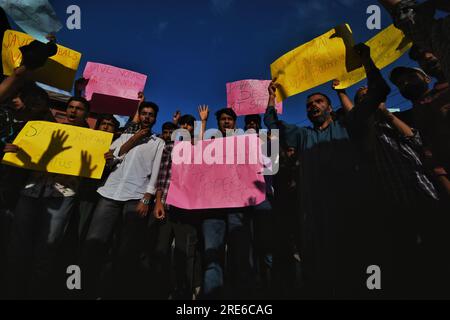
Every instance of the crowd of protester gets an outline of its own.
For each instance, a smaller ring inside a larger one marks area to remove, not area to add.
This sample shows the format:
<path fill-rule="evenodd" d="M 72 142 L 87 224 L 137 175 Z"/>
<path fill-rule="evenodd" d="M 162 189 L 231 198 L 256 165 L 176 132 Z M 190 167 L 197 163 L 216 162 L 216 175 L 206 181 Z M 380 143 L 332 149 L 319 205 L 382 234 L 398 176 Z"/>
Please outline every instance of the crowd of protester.
<path fill-rule="evenodd" d="M 244 208 L 203 210 L 184 210 L 166 204 L 172 170 L 173 131 L 182 128 L 195 137 L 195 121 L 201 121 L 200 138 L 204 135 L 209 116 L 209 106 L 199 106 L 198 117 L 177 111 L 171 120 L 156 128 L 159 106 L 140 94 L 138 111 L 123 128 L 113 115 L 99 115 L 94 129 L 115 134 L 101 180 L 0 166 L 0 297 L 10 299 L 133 299 L 198 299 L 403 298 L 450 298 L 450 179 L 450 93 L 449 80 L 450 17 L 433 19 L 436 10 L 450 11 L 448 2 L 430 0 L 421 5 L 409 0 L 381 0 L 392 14 L 394 22 L 415 42 L 409 56 L 419 67 L 397 67 L 391 71 L 389 80 L 412 105 L 412 117 L 390 112 L 386 101 L 392 88 L 371 59 L 370 48 L 361 43 L 354 48 L 367 74 L 367 86 L 359 89 L 352 100 L 344 90 L 335 89 L 336 98 L 319 92 L 308 95 L 305 110 L 312 126 L 301 127 L 280 121 L 275 110 L 276 94 L 280 87 L 275 78 L 268 88 L 270 96 L 265 116 L 251 115 L 245 117 L 245 130 L 278 129 L 280 133 L 279 173 L 266 177 L 266 200 L 258 205 Z M 46 44 L 34 42 L 22 49 L 24 63 L 0 83 L 0 156 L 12 152 L 25 159 L 27 155 L 13 141 L 28 120 L 55 121 L 47 92 L 30 80 L 33 72 L 56 52 L 54 40 Z M 65 124 L 87 128 L 90 105 L 77 85 L 76 94 L 68 100 Z M 224 135 L 230 130 L 237 130 L 237 116 L 231 108 L 224 108 L 215 114 L 218 128 Z M 46 151 L 39 164 L 44 166 L 65 149 L 66 133 L 59 131 L 52 135 L 52 147 Z M 79 265 L 82 272 L 82 290 L 69 291 L 66 283 L 68 265 Z M 381 290 L 369 290 L 367 268 L 374 265 L 381 269 Z M 82 155 L 84 170 L 92 170 L 86 155 Z M 339 110 L 333 109 L 333 99 L 342 106 Z M 190 181 L 189 187 L 196 188 L 197 181 Z M 331 87 L 336 88 L 340 81 L 335 80 Z"/>

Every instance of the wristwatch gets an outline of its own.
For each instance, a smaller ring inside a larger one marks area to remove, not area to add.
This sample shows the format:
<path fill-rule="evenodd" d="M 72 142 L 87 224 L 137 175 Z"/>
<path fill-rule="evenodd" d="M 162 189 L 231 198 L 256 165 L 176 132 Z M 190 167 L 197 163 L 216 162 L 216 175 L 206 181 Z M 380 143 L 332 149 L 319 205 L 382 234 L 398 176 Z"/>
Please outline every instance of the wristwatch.
<path fill-rule="evenodd" d="M 147 206 L 150 204 L 150 199 L 143 198 L 142 200 L 141 198 L 141 203 L 142 203 Z"/>

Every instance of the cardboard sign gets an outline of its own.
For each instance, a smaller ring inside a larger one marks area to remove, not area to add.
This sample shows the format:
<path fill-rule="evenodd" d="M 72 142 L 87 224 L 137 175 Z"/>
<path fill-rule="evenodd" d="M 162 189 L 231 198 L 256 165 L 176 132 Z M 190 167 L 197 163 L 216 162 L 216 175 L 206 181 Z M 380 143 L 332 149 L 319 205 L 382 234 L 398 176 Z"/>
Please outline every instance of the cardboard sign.
<path fill-rule="evenodd" d="M 101 178 L 105 165 L 104 154 L 109 151 L 113 138 L 113 134 L 79 127 L 48 122 L 40 121 L 32 121 L 27 123 L 13 143 L 22 149 L 16 154 L 6 154 L 2 162 L 4 164 L 32 170 L 97 179 Z"/>

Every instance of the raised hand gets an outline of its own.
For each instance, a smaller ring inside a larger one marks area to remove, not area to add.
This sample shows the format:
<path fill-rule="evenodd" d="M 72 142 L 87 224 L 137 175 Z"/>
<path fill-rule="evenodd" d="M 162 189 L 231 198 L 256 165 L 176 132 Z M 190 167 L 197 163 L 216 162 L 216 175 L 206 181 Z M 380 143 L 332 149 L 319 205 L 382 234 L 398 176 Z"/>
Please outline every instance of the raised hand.
<path fill-rule="evenodd" d="M 143 92 L 139 92 L 138 95 L 139 105 L 141 105 L 145 100 L 145 96 Z"/>
<path fill-rule="evenodd" d="M 371 57 L 371 50 L 369 46 L 368 46 L 364 43 L 360 43 L 354 46 L 354 48 L 355 52 L 359 55 L 363 63 L 364 62 L 370 61 Z"/>
<path fill-rule="evenodd" d="M 275 98 L 276 96 L 276 92 L 279 85 L 276 81 L 277 81 L 277 78 L 273 79 L 269 86 L 268 90 L 271 98 Z"/>
<path fill-rule="evenodd" d="M 21 51 L 23 59 L 22 58 L 22 63 L 26 68 L 30 70 L 34 70 L 44 66 L 48 58 L 54 56 L 57 52 L 57 47 L 56 43 L 52 42 L 45 44 L 36 40 L 35 40 L 28 45 L 20 47 L 19 50 Z"/>
<path fill-rule="evenodd" d="M 340 81 L 338 79 L 334 79 L 332 82 L 332 89 L 336 91 L 339 89 L 335 89 L 340 85 Z"/>
<path fill-rule="evenodd" d="M 53 42 L 56 43 L 56 35 L 51 33 L 50 35 L 49 33 L 46 37 L 46 38 L 49 42 Z"/>
<path fill-rule="evenodd" d="M 181 112 L 177 110 L 173 117 L 173 123 L 177 125 L 178 125 L 181 117 Z"/>
<path fill-rule="evenodd" d="M 200 115 L 200 119 L 203 123 L 203 121 L 207 121 L 209 116 L 209 109 L 208 105 L 201 105 L 198 107 L 199 117 Z"/>

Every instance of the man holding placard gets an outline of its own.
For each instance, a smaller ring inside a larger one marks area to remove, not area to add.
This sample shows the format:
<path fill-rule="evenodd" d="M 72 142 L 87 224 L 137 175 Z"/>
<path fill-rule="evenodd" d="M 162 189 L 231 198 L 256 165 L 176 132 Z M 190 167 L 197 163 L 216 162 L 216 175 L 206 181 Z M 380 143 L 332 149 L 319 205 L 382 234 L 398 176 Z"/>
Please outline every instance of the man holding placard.
<path fill-rule="evenodd" d="M 271 129 L 280 129 L 283 144 L 297 148 L 302 166 L 300 183 L 302 220 L 304 224 L 303 231 L 304 238 L 302 252 L 306 284 L 309 292 L 314 298 L 347 297 L 363 292 L 365 281 L 359 277 L 364 267 L 362 256 L 356 252 L 364 252 L 364 228 L 369 210 L 361 211 L 365 203 L 370 203 L 364 184 L 367 180 L 361 167 L 360 155 L 353 142 L 355 128 L 365 124 L 360 109 L 353 109 L 345 119 L 333 120 L 331 100 L 323 93 L 314 93 L 308 96 L 306 107 L 308 117 L 314 127 L 299 127 L 279 121 L 274 107 L 278 86 L 275 81 L 269 86 L 270 97 L 264 123 Z M 384 81 L 377 81 L 382 76 L 374 64 L 365 64 L 371 96 L 367 99 L 376 106 L 385 101 L 390 90 Z M 356 47 L 358 53 L 361 47 Z"/>
<path fill-rule="evenodd" d="M 69 221 L 74 206 L 80 180 L 80 177 L 34 171 L 22 191 L 15 212 L 11 236 L 9 262 L 9 294 L 15 298 L 31 295 L 31 297 L 50 297 L 52 293 L 52 276 L 54 271 L 57 252 Z M 67 123 L 77 126 L 83 126 L 89 113 L 89 103 L 82 98 L 71 98 L 67 105 Z M 65 144 L 68 138 L 67 133 L 58 130 L 52 134 L 51 144 L 42 157 L 38 166 L 46 167 L 55 156 L 71 148 Z M 24 152 L 17 145 L 7 144 L 4 149 L 5 153 L 14 153 L 19 155 Z M 31 265 L 33 272 L 30 280 L 28 274 L 27 265 Z"/>
<path fill-rule="evenodd" d="M 223 209 L 211 210 L 210 214 L 206 216 L 203 222 L 202 227 L 204 239 L 204 252 L 205 266 L 203 288 L 203 294 L 205 299 L 216 299 L 223 296 L 224 282 L 224 270 L 221 264 L 221 251 L 227 242 L 230 252 L 229 259 L 230 271 L 235 291 L 235 296 L 248 297 L 249 292 L 250 270 L 249 255 L 250 257 L 250 240 L 249 217 L 244 214 L 245 209 Z M 218 111 L 216 114 L 219 130 L 225 138 L 231 132 L 236 131 L 236 126 L 237 114 L 231 109 L 227 108 Z"/>

